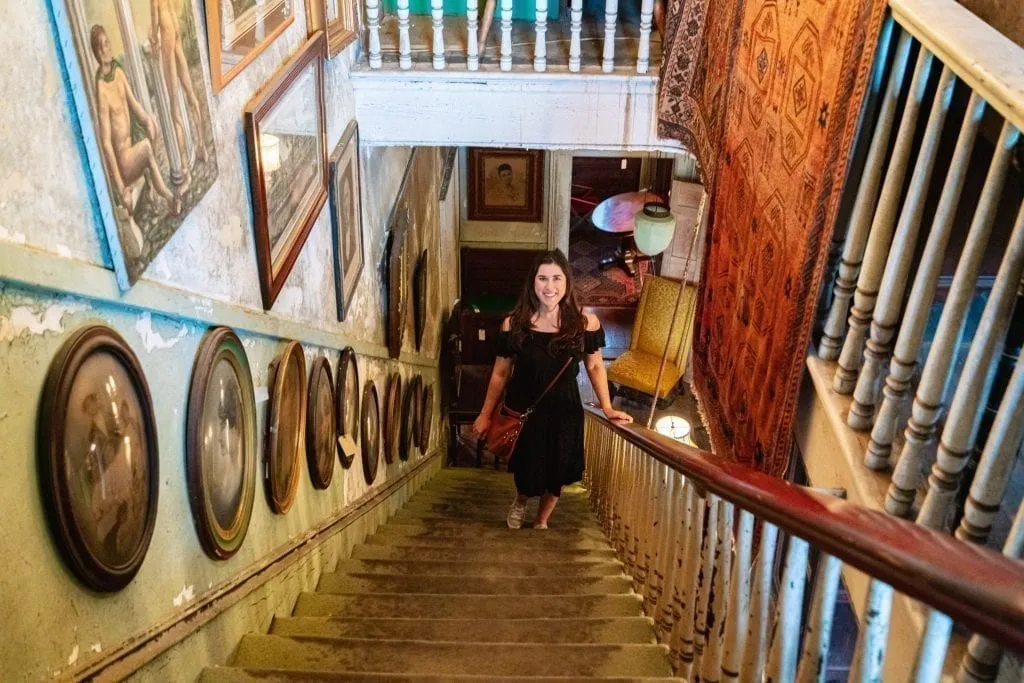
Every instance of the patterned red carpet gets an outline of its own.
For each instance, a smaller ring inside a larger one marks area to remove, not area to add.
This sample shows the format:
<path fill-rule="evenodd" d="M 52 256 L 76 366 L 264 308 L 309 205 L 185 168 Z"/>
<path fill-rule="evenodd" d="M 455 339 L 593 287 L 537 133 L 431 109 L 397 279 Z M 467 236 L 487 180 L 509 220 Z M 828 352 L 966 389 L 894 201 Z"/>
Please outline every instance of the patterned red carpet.
<path fill-rule="evenodd" d="M 651 271 L 651 262 L 646 261 L 638 265 L 636 277 L 631 277 L 621 267 L 616 266 L 603 270 L 599 268 L 600 259 L 614 252 L 620 241 L 617 236 L 604 234 L 592 228 L 580 227 L 572 232 L 570 239 L 569 259 L 573 270 L 574 284 L 580 306 L 635 306 L 638 302 L 644 276 Z"/>

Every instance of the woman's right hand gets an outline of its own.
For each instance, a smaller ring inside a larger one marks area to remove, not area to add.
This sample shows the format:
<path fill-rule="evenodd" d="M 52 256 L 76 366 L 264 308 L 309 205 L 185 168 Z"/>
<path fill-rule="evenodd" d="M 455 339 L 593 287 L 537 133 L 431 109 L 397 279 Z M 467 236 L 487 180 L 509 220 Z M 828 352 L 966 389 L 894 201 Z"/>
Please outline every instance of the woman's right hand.
<path fill-rule="evenodd" d="M 478 439 L 485 437 L 491 423 L 491 420 L 489 416 L 481 413 L 474 422 L 472 428 L 472 432 Z"/>

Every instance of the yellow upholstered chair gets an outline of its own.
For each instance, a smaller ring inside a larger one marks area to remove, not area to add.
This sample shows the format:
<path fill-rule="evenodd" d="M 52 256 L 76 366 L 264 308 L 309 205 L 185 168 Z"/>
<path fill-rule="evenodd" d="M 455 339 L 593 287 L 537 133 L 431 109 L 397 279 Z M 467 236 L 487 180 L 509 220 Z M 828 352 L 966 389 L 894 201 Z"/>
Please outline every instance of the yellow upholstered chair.
<path fill-rule="evenodd" d="M 630 348 L 611 363 L 607 371 L 608 379 L 622 389 L 629 389 L 664 400 L 672 396 L 688 362 L 693 332 L 693 321 L 696 287 L 657 276 L 648 276 L 644 283 L 631 337 Z M 679 310 L 668 346 L 667 360 L 656 392 L 655 384 L 672 323 L 674 306 L 681 286 L 686 287 L 679 301 Z"/>

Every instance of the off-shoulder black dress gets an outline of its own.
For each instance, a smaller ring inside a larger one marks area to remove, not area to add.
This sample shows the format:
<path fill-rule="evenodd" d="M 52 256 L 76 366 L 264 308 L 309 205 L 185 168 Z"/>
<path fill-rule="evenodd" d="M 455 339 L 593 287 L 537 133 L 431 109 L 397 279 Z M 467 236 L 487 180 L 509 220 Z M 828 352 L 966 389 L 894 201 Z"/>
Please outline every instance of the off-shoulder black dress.
<path fill-rule="evenodd" d="M 511 456 L 508 467 L 514 474 L 515 485 L 520 495 L 537 496 L 547 493 L 559 496 L 562 486 L 581 480 L 583 472 L 583 413 L 577 378 L 583 357 L 598 350 L 606 344 L 603 330 L 600 326 L 597 330 L 584 332 L 583 349 L 552 354 L 548 347 L 555 333 L 532 331 L 528 333 L 521 349 L 514 348 L 509 332 L 500 332 L 497 338 L 498 354 L 514 360 L 513 373 L 506 386 L 505 402 L 511 410 L 524 411 L 535 401 L 571 355 L 574 359 L 527 420 Z"/>

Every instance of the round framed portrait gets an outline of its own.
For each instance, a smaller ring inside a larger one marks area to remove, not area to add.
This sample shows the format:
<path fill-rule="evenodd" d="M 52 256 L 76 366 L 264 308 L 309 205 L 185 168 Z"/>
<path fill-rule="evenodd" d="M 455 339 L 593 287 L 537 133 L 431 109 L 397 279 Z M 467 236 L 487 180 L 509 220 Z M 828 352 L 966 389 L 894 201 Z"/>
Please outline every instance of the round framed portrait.
<path fill-rule="evenodd" d="M 426 453 L 428 450 L 430 441 L 432 424 L 432 417 L 434 393 L 432 385 L 425 385 L 423 392 L 420 414 L 419 447 L 421 452 Z"/>
<path fill-rule="evenodd" d="M 411 405 L 410 441 L 412 446 L 418 448 L 420 439 L 423 383 L 421 375 L 417 374 L 412 379 L 409 385 L 408 393 L 412 395 L 409 398 Z"/>
<path fill-rule="evenodd" d="M 313 486 L 318 489 L 325 489 L 329 487 L 333 476 L 335 455 L 338 450 L 335 414 L 335 395 L 331 369 L 328 360 L 321 355 L 313 361 L 310 372 L 306 429 L 306 447 L 310 476 Z"/>
<path fill-rule="evenodd" d="M 297 489 L 304 430 L 306 425 L 306 375 L 304 353 L 298 342 L 289 341 L 282 353 L 272 362 L 267 425 L 264 453 L 266 472 L 265 482 L 271 507 L 275 512 L 282 514 L 287 513 L 294 501 Z"/>
<path fill-rule="evenodd" d="M 360 419 L 361 425 L 361 447 L 364 475 L 367 484 L 372 484 L 376 477 L 379 465 L 381 440 L 381 430 L 378 397 L 375 385 L 372 380 L 368 380 L 363 391 Z"/>
<path fill-rule="evenodd" d="M 427 270 L 428 266 L 428 251 L 423 249 L 417 260 L 414 271 L 413 284 L 414 326 L 416 350 L 421 350 L 426 323 L 429 279 Z"/>
<path fill-rule="evenodd" d="M 409 381 L 401 398 L 401 404 L 399 421 L 400 425 L 398 445 L 398 457 L 403 461 L 408 461 L 413 443 L 416 438 L 416 433 L 414 428 L 416 408 L 413 400 L 414 398 L 413 381 Z"/>
<path fill-rule="evenodd" d="M 201 545 L 210 557 L 223 560 L 235 555 L 245 538 L 254 503 L 257 472 L 257 435 L 254 391 L 247 355 L 237 335 L 227 327 L 216 327 L 207 332 L 197 352 L 193 368 L 187 411 L 186 462 L 189 496 L 193 517 Z"/>
<path fill-rule="evenodd" d="M 337 378 L 336 409 L 337 430 L 339 436 L 348 436 L 357 444 L 359 440 L 360 384 L 355 352 L 351 347 L 346 347 L 342 352 L 339 363 Z M 339 458 L 343 467 L 347 469 L 351 466 L 354 459 L 354 454 L 347 457 L 343 449 L 338 448 Z"/>
<path fill-rule="evenodd" d="M 392 372 L 388 379 L 385 396 L 383 425 L 384 431 L 384 456 L 386 463 L 390 464 L 394 462 L 399 450 L 401 423 L 401 411 L 402 381 L 398 372 Z"/>
<path fill-rule="evenodd" d="M 49 369 L 42 400 L 38 429 L 38 450 L 40 478 L 50 524 L 60 550 L 73 573 L 89 587 L 99 591 L 116 591 L 127 585 L 137 573 L 149 548 L 156 517 L 158 493 L 158 444 L 151 396 L 138 359 L 119 334 L 104 325 L 90 325 L 75 332 L 62 346 Z"/>

